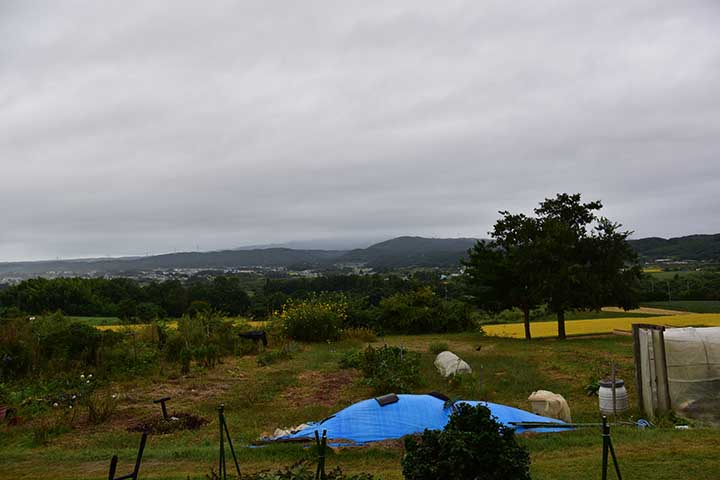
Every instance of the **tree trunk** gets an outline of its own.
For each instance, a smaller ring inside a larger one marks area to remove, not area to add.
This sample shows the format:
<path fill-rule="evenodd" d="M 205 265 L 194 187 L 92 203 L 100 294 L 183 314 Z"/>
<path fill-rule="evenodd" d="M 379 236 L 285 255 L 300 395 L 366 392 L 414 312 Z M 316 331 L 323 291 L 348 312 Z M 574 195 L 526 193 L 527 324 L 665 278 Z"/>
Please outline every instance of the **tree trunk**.
<path fill-rule="evenodd" d="M 530 312 L 529 308 L 523 308 L 524 320 L 525 339 L 527 340 L 531 340 L 530 321 Z"/>
<path fill-rule="evenodd" d="M 565 323 L 565 319 L 564 310 L 561 310 L 557 312 L 558 327 L 558 338 L 562 340 L 566 339 Z"/>

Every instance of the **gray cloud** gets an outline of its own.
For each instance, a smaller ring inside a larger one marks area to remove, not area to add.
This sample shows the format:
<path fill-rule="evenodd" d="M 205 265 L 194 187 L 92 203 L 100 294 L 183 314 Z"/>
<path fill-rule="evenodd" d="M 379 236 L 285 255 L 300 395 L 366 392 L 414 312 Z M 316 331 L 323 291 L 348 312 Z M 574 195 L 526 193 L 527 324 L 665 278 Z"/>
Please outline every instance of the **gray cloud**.
<path fill-rule="evenodd" d="M 408 1 L 404 2 L 130 1 L 103 2 L 6 0 L 0 6 L 0 260 L 157 252 L 320 238 L 377 238 L 400 234 L 444 236 L 485 236 L 500 209 L 530 211 L 538 201 L 559 191 L 582 192 L 587 198 L 604 200 L 605 214 L 645 237 L 720 231 L 720 88 L 720 7 L 716 1 L 632 0 L 607 4 L 576 0 L 537 2 Z"/>

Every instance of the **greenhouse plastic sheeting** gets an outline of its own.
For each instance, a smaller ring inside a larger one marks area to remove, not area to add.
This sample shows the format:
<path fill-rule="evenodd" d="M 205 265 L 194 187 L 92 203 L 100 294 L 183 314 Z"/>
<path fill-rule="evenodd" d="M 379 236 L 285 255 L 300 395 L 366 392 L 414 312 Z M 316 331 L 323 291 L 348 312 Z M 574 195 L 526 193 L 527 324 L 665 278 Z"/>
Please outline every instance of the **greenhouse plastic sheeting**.
<path fill-rule="evenodd" d="M 327 430 L 327 437 L 336 444 L 341 443 L 350 443 L 359 444 L 399 438 L 409 434 L 419 433 L 427 429 L 443 429 L 448 422 L 453 408 L 446 407 L 444 401 L 429 395 L 407 395 L 398 395 L 399 401 L 382 407 L 374 398 L 359 402 L 320 422 L 310 424 L 306 428 L 287 436 L 276 438 L 275 440 L 314 438 L 315 431 Z M 457 401 L 474 406 L 480 404 L 489 408 L 492 414 L 498 421 L 506 426 L 514 428 L 511 422 L 542 422 L 565 423 L 559 420 L 541 416 L 519 409 L 489 402 L 467 401 Z M 567 430 L 567 428 L 534 428 L 533 431 L 544 432 Z M 515 428 L 520 433 L 524 428 Z"/>
<path fill-rule="evenodd" d="M 690 328 L 666 329 L 664 334 L 668 384 L 671 403 L 674 409 L 690 417 L 717 422 L 720 416 L 720 327 L 704 328 Z"/>

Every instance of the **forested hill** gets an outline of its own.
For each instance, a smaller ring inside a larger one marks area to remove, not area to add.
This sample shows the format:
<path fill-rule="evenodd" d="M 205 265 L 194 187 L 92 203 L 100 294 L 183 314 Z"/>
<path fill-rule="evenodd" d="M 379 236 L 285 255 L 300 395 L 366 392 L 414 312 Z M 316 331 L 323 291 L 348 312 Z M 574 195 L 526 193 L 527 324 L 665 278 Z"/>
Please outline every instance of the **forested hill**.
<path fill-rule="evenodd" d="M 339 258 L 338 262 L 360 262 L 376 268 L 395 268 L 413 266 L 423 267 L 450 266 L 457 266 L 460 260 L 478 239 L 470 238 L 440 239 L 404 236 L 378 243 L 364 249 L 352 250 Z"/>
<path fill-rule="evenodd" d="M 461 258 L 476 240 L 467 238 L 453 239 L 436 239 L 417 237 L 400 237 L 376 244 L 367 248 L 348 251 L 338 250 L 300 250 L 285 248 L 264 248 L 245 250 L 230 250 L 210 252 L 190 252 L 140 257 L 36 262 L 0 263 L 0 274 L 41 275 L 51 272 L 64 275 L 81 274 L 92 272 L 114 274 L 158 269 L 191 268 L 208 269 L 250 267 L 285 267 L 294 269 L 319 268 L 348 263 L 363 264 L 374 268 L 425 267 L 457 266 Z"/>
<path fill-rule="evenodd" d="M 667 239 L 656 237 L 652 237 L 628 241 L 638 253 L 643 260 L 648 261 L 666 258 L 677 260 L 695 260 L 700 261 L 704 260 L 715 261 L 720 260 L 720 234 L 712 234 L 700 235 L 700 234 Z"/>
<path fill-rule="evenodd" d="M 284 248 L 269 248 L 250 250 L 232 250 L 208 252 L 187 252 L 139 257 L 82 260 L 0 263 L 0 274 L 16 273 L 41 275 L 50 272 L 75 273 L 79 274 L 91 272 L 110 273 L 130 272 L 156 269 L 195 268 L 206 269 L 248 267 L 277 267 L 310 268 L 330 263 L 346 252 L 340 251 L 308 250 L 296 250 Z"/>
<path fill-rule="evenodd" d="M 293 269 L 324 268 L 345 264 L 363 264 L 376 269 L 387 269 L 409 267 L 450 267 L 459 265 L 460 260 L 478 239 L 471 238 L 458 238 L 444 239 L 404 236 L 378 243 L 366 248 L 350 250 L 321 250 L 278 248 L 261 248 L 246 250 L 231 250 L 208 252 L 189 252 L 139 257 L 113 258 L 82 260 L 0 263 L 0 277 L 9 277 L 15 274 L 24 276 L 49 274 L 70 276 L 74 274 L 101 273 L 117 274 L 158 269 L 190 268 L 207 269 L 254 267 L 284 267 Z M 670 239 L 648 238 L 629 241 L 645 262 L 664 258 L 683 260 L 720 260 L 720 234 L 710 235 L 694 235 Z"/>

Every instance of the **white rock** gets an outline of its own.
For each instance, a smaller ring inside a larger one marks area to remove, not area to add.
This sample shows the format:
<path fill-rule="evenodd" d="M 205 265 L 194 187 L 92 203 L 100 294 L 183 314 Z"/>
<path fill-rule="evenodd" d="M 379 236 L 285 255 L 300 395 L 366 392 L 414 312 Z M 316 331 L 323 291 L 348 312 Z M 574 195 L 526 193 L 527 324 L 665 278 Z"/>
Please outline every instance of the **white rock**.
<path fill-rule="evenodd" d="M 449 351 L 443 351 L 437 355 L 434 364 L 443 377 L 447 377 L 459 374 L 467 374 L 472 373 L 472 369 L 468 364 L 455 354 Z"/>

